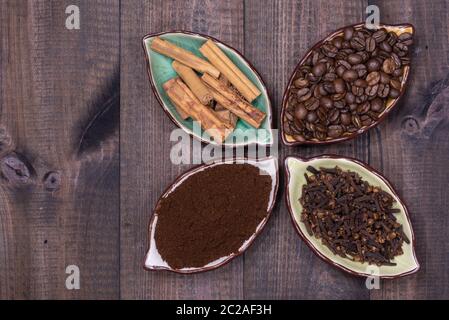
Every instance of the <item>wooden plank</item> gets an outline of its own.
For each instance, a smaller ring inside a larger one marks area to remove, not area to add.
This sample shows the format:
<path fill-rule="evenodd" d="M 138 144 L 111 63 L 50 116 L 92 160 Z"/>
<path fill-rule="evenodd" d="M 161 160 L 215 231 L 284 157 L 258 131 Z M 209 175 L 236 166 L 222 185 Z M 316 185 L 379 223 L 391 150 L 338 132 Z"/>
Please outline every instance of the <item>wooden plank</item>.
<path fill-rule="evenodd" d="M 366 1 L 347 1 L 343 2 L 315 1 L 245 1 L 245 52 L 247 57 L 255 66 L 266 81 L 273 103 L 275 117 L 274 122 L 278 126 L 282 95 L 291 73 L 300 59 L 312 45 L 332 31 L 345 25 L 360 22 L 363 18 Z M 285 203 L 283 181 L 282 181 L 277 205 L 266 229 L 245 256 L 244 298 L 255 299 L 333 299 L 368 298 L 369 292 L 364 287 L 364 280 L 349 276 L 323 262 L 302 242 L 292 226 Z M 290 148 L 280 145 L 279 158 L 281 163 L 286 155 L 294 155 L 309 156 L 324 153 L 339 153 L 365 159 L 369 141 L 369 133 L 357 139 L 337 146 L 315 147 L 300 147 Z"/>
<path fill-rule="evenodd" d="M 448 40 L 449 26 L 447 17 L 448 5 L 447 1 L 437 1 L 427 2 L 408 0 L 400 1 L 371 1 L 380 7 L 382 21 L 386 23 L 411 23 L 417 28 L 412 55 L 412 67 L 407 92 L 400 103 L 380 128 L 379 138 L 371 143 L 373 152 L 372 163 L 390 178 L 408 205 L 417 241 L 417 256 L 422 268 L 417 274 L 393 281 L 384 281 L 380 290 L 374 290 L 371 295 L 373 299 L 449 299 L 449 247 L 446 236 L 449 225 L 449 219 L 445 209 L 449 204 L 446 190 L 449 183 L 449 174 L 447 167 L 449 160 L 449 139 L 447 134 L 449 126 L 449 68 L 448 63 L 449 49 Z"/>
<path fill-rule="evenodd" d="M 81 30 L 69 30 L 65 28 L 66 6 L 63 2 L 31 1 L 0 1 L 0 111 L 1 135 L 0 230 L 0 298 L 40 299 L 53 298 L 117 298 L 119 294 L 119 202 L 119 163 L 118 150 L 119 80 L 117 71 L 119 59 L 119 1 L 77 1 L 81 16 Z M 67 265 L 78 265 L 82 281 L 80 290 L 67 290 L 65 286 L 66 277 L 65 270 Z"/>
<path fill-rule="evenodd" d="M 173 165 L 170 161 L 170 149 L 175 144 L 170 142 L 170 134 L 176 127 L 168 118 L 160 107 L 150 87 L 143 52 L 141 46 L 141 39 L 145 34 L 178 29 L 190 30 L 211 35 L 239 49 L 243 49 L 243 1 L 163 1 L 146 2 L 122 2 L 121 39 L 121 210 L 121 297 L 127 299 L 141 298 L 150 299 L 191 299 L 242 298 L 243 259 L 238 259 L 218 270 L 191 276 L 183 276 L 161 272 L 145 272 L 142 267 L 147 244 L 147 226 L 155 203 L 165 188 L 181 173 L 189 167 L 185 165 Z"/>

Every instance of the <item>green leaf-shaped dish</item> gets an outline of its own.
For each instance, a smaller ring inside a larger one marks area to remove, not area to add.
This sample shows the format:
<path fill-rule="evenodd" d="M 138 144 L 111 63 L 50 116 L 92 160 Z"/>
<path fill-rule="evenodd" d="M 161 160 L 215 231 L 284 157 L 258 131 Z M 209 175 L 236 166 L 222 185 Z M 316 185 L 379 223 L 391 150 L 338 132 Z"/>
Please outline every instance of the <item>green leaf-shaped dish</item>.
<path fill-rule="evenodd" d="M 238 120 L 235 130 L 228 136 L 222 145 L 231 146 L 242 146 L 252 144 L 271 145 L 273 142 L 273 134 L 271 129 L 272 117 L 272 113 L 270 100 L 268 96 L 267 89 L 260 76 L 247 60 L 236 50 L 218 40 L 205 35 L 184 31 L 173 31 L 146 35 L 143 39 L 143 46 L 147 63 L 148 72 L 152 88 L 163 109 L 174 123 L 189 134 L 204 142 L 216 144 L 203 130 L 196 128 L 191 118 L 184 120 L 180 117 L 171 101 L 168 97 L 162 86 L 166 81 L 177 76 L 177 74 L 171 66 L 173 59 L 169 58 L 150 49 L 151 43 L 155 37 L 159 37 L 187 50 L 204 59 L 207 60 L 198 50 L 208 39 L 212 39 L 224 52 L 231 60 L 257 87 L 261 91 L 261 95 L 252 102 L 254 106 L 266 113 L 266 117 L 261 126 L 257 129 L 251 126 L 241 119 Z"/>
<path fill-rule="evenodd" d="M 325 261 L 336 267 L 354 275 L 366 277 L 375 276 L 386 279 L 391 279 L 413 274 L 417 272 L 420 268 L 415 251 L 415 239 L 407 208 L 405 204 L 393 188 L 389 181 L 378 172 L 366 164 L 358 160 L 347 157 L 343 157 L 331 155 L 322 155 L 312 158 L 306 159 L 290 156 L 285 159 L 286 185 L 286 201 L 292 220 L 294 226 L 299 235 L 312 250 L 316 254 Z M 411 242 L 402 244 L 404 254 L 395 257 L 392 261 L 397 265 L 391 266 L 382 266 L 378 267 L 355 261 L 335 255 L 328 247 L 323 244 L 321 240 L 308 233 L 305 225 L 301 220 L 302 206 L 299 200 L 303 187 L 307 183 L 304 175 L 309 165 L 319 168 L 333 168 L 337 166 L 344 170 L 348 170 L 356 173 L 371 185 L 380 187 L 384 191 L 389 193 L 395 200 L 394 208 L 401 210 L 396 215 L 397 220 L 403 227 L 404 232 Z"/>

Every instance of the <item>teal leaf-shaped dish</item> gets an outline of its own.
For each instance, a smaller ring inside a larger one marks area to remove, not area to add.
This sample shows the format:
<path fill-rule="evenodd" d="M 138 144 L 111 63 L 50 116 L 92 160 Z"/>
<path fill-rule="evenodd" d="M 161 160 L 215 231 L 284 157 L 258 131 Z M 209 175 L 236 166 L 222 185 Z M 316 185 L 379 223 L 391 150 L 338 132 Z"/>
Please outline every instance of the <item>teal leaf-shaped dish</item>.
<path fill-rule="evenodd" d="M 201 129 L 196 128 L 191 118 L 183 120 L 179 115 L 162 86 L 167 81 L 178 75 L 172 67 L 173 59 L 153 51 L 150 47 L 152 42 L 155 37 L 159 37 L 187 50 L 204 59 L 207 60 L 198 50 L 208 39 L 212 39 L 224 52 L 237 67 L 254 83 L 262 93 L 251 103 L 256 107 L 266 113 L 266 117 L 260 127 L 257 129 L 251 126 L 241 119 L 238 120 L 235 130 L 227 138 L 221 145 L 236 147 L 253 144 L 270 145 L 273 143 L 271 102 L 268 96 L 267 89 L 260 76 L 254 68 L 238 51 L 216 39 L 205 35 L 184 31 L 173 31 L 146 35 L 143 39 L 143 46 L 147 63 L 147 67 L 151 86 L 162 108 L 173 122 L 187 133 L 200 140 L 207 143 L 217 144 L 210 136 Z"/>

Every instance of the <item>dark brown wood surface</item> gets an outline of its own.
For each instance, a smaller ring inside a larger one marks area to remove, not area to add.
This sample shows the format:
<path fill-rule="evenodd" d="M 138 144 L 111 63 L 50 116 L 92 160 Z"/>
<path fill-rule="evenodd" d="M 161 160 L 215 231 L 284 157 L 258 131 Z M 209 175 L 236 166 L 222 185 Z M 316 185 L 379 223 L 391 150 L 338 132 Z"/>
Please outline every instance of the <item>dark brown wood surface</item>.
<path fill-rule="evenodd" d="M 29 177 L 25 183 L 16 183 L 13 176 L 5 176 L 7 169 L 1 167 L 2 175 L 0 186 L 0 298 L 34 299 L 59 298 L 119 298 L 119 167 L 118 120 L 105 123 L 99 130 L 94 127 L 103 124 L 101 119 L 92 127 L 90 122 L 106 107 L 119 108 L 119 69 L 120 21 L 118 1 L 85 1 L 77 2 L 82 13 L 80 30 L 66 30 L 65 25 L 65 8 L 70 4 L 63 1 L 11 1 L 0 1 L 0 122 L 2 133 L 2 157 L 18 153 L 24 162 L 28 162 Z M 67 265 L 78 265 L 81 276 L 81 290 L 67 290 L 65 285 Z M 58 190 L 47 190 L 45 178 L 50 170 L 61 174 Z"/>
<path fill-rule="evenodd" d="M 443 0 L 429 1 L 408 0 L 388 1 L 293 1 L 225 0 L 80 1 L 81 30 L 71 32 L 64 27 L 66 1 L 2 1 L 0 8 L 0 158 L 11 157 L 25 164 L 30 174 L 16 177 L 8 167 L 3 167 L 0 185 L 0 298 L 241 299 L 398 299 L 449 298 L 449 245 L 445 238 L 449 228 L 447 187 L 449 183 L 449 28 L 447 14 L 449 3 Z M 407 92 L 396 108 L 381 125 L 354 140 L 334 145 L 317 147 L 286 147 L 279 143 L 279 160 L 288 155 L 311 156 L 330 152 L 355 157 L 369 163 L 389 178 L 408 205 L 417 240 L 417 255 L 422 268 L 416 275 L 382 282 L 379 290 L 366 290 L 364 279 L 352 277 L 326 264 L 314 255 L 294 232 L 284 201 L 284 187 L 280 188 L 276 207 L 266 228 L 247 253 L 218 270 L 190 276 L 144 271 L 142 266 L 147 244 L 147 225 L 154 205 L 162 191 L 190 165 L 173 165 L 170 161 L 170 133 L 175 127 L 159 106 L 149 84 L 140 38 L 147 33 L 183 29 L 209 34 L 239 49 L 253 64 L 266 81 L 273 106 L 275 128 L 278 124 L 282 95 L 291 72 L 309 47 L 332 31 L 345 25 L 363 21 L 367 4 L 379 5 L 383 23 L 411 22 L 416 28 L 412 69 Z M 65 290 L 66 265 L 78 264 L 81 274 L 81 290 Z M 60 173 L 60 183 L 46 179 L 49 171 Z"/>

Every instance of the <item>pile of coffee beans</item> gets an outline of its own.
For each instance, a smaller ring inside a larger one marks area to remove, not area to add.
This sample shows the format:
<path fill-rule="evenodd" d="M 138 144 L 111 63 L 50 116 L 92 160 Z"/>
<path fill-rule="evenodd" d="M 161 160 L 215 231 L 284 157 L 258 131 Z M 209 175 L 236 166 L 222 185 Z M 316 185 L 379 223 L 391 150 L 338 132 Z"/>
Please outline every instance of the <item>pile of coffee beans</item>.
<path fill-rule="evenodd" d="M 335 139 L 349 135 L 376 122 L 386 107 L 389 98 L 394 99 L 401 95 L 404 67 L 410 64 L 409 53 L 409 48 L 413 41 L 411 33 L 403 33 L 398 35 L 385 29 L 371 30 L 361 27 L 356 29 L 352 27 L 346 27 L 342 34 L 323 42 L 320 46 L 313 50 L 295 74 L 294 79 L 288 90 L 288 99 L 283 121 L 284 134 L 291 136 L 297 141 L 323 141 Z"/>

